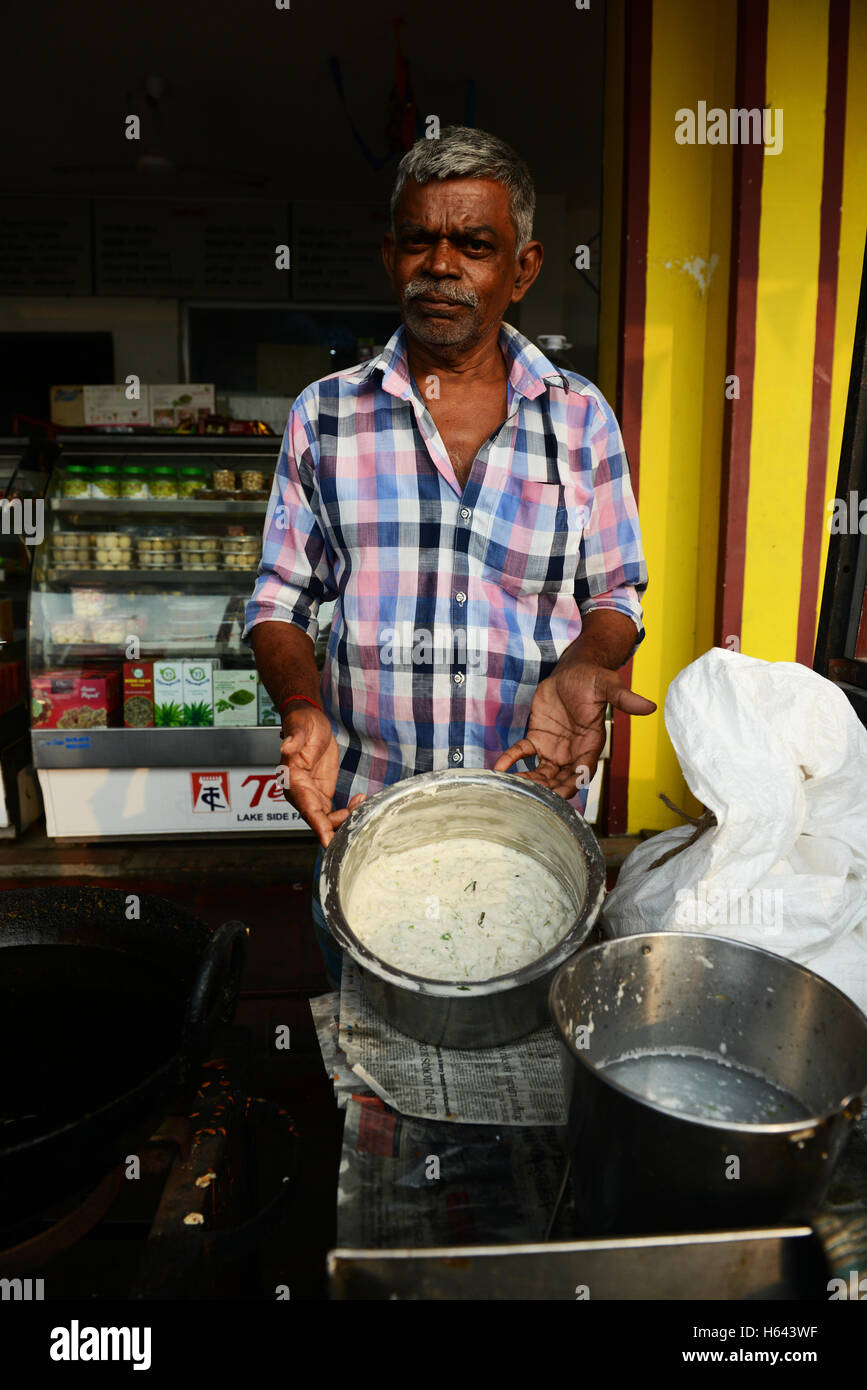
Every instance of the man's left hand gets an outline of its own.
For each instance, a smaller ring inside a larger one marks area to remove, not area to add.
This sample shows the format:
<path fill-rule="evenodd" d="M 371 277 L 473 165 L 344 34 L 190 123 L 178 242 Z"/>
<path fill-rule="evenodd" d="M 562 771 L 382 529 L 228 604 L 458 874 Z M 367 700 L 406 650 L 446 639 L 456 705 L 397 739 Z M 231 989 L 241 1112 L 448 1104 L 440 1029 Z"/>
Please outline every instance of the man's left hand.
<path fill-rule="evenodd" d="M 656 709 L 655 703 L 625 688 L 617 671 L 587 662 L 574 662 L 563 670 L 556 670 L 538 686 L 531 707 L 526 734 L 502 754 L 494 765 L 494 771 L 506 772 L 520 759 L 536 756 L 538 762 L 535 770 L 517 774 L 546 786 L 569 800 L 581 786 L 589 785 L 605 742 L 605 710 L 608 703 L 629 715 L 648 715 Z"/>

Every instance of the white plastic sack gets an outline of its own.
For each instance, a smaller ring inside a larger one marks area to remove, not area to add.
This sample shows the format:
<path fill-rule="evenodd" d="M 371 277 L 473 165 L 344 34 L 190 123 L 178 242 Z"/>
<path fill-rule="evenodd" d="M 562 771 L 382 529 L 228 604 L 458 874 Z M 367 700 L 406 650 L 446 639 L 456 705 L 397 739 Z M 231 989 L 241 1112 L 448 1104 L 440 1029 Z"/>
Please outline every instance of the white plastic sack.
<path fill-rule="evenodd" d="M 867 733 L 842 691 L 811 670 L 797 663 L 770 663 L 715 647 L 679 673 L 668 689 L 663 716 L 687 783 L 696 798 L 715 813 L 718 824 L 659 868 L 649 866 L 695 832 L 690 824 L 654 836 L 628 856 L 602 910 L 609 933 L 616 936 L 659 930 L 699 931 L 745 941 L 791 958 L 831 980 L 867 1013 Z"/>

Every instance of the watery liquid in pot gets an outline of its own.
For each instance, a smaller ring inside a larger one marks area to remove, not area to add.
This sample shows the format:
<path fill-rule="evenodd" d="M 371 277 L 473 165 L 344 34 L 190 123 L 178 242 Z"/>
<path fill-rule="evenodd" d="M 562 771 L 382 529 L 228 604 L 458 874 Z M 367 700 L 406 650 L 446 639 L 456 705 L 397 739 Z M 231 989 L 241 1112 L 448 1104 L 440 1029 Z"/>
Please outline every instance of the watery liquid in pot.
<path fill-rule="evenodd" d="M 796 1097 L 761 1074 L 716 1054 L 697 1052 L 658 1051 L 634 1053 L 600 1065 L 604 1075 L 645 1099 L 665 1108 L 694 1118 L 740 1124 L 775 1124 L 807 1119 L 811 1113 Z"/>

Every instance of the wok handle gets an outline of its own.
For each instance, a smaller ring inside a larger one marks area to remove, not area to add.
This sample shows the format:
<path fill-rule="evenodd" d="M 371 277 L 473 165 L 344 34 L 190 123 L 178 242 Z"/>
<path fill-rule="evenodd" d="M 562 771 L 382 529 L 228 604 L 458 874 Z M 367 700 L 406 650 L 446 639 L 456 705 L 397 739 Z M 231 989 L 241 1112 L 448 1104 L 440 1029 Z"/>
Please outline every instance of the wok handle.
<path fill-rule="evenodd" d="M 217 928 L 207 945 L 200 961 L 187 1005 L 183 1028 L 182 1043 L 183 1051 L 189 1059 L 202 1054 L 217 1023 L 231 1023 L 236 1008 L 241 976 L 245 958 L 248 929 L 241 921 L 229 921 Z"/>
<path fill-rule="evenodd" d="M 291 1116 L 276 1103 L 264 1098 L 247 1097 L 244 1102 L 247 1117 L 269 1132 L 269 1141 L 283 1157 L 285 1171 L 275 1192 L 250 1218 L 237 1225 L 212 1231 L 209 1238 L 221 1257 L 238 1257 L 252 1253 L 259 1248 L 264 1232 L 271 1230 L 276 1221 L 282 1218 L 296 1192 L 301 1155 L 301 1146 L 297 1128 Z"/>

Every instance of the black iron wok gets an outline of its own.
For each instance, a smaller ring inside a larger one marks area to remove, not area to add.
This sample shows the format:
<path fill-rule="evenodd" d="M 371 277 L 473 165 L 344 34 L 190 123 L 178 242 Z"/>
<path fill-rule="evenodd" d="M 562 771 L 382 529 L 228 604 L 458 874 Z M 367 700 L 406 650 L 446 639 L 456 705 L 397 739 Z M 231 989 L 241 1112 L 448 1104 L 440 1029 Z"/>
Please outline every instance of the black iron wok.
<path fill-rule="evenodd" d="M 165 899 L 103 888 L 47 887 L 0 893 L 0 1229 L 11 1229 L 66 1196 L 91 1189 L 154 1131 L 175 1096 L 195 1091 L 199 1067 L 215 1025 L 234 1016 L 246 943 L 246 927 L 231 921 L 214 930 Z"/>

